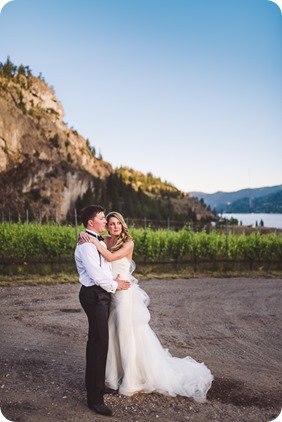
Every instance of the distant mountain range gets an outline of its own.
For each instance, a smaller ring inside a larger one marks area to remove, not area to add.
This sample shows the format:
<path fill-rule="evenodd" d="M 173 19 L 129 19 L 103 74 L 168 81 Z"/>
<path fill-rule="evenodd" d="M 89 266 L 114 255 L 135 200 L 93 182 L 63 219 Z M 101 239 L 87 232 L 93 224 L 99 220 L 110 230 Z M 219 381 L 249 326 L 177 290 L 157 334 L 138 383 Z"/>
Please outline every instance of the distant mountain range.
<path fill-rule="evenodd" d="M 232 192 L 223 192 L 219 191 L 211 194 L 200 192 L 189 192 L 189 195 L 193 196 L 201 200 L 201 198 L 210 209 L 218 214 L 223 213 L 282 213 L 282 185 L 267 187 L 252 189 L 244 189 Z"/>

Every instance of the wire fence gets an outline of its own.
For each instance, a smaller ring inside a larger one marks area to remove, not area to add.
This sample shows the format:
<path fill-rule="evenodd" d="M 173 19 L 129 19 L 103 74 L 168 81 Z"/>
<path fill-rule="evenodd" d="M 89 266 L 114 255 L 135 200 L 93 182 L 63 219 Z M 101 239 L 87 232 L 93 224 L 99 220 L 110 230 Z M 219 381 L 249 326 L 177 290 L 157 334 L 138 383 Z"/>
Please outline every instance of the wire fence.
<path fill-rule="evenodd" d="M 255 227 L 239 225 L 223 219 L 219 219 L 217 222 L 195 221 L 187 219 L 187 221 L 170 219 L 169 217 L 166 219 L 151 219 L 146 217 L 138 218 L 124 216 L 126 224 L 130 228 L 139 228 L 156 230 L 161 229 L 176 231 L 181 230 L 184 226 L 189 228 L 192 232 L 199 232 L 203 230 L 208 233 L 216 230 L 218 232 L 227 236 L 230 234 L 245 234 L 247 235 L 254 232 L 260 232 L 261 234 L 278 233 L 282 233 L 282 229 L 272 228 L 261 226 L 257 226 Z M 69 214 L 67 219 L 63 221 L 59 215 L 55 212 L 54 214 L 48 214 L 48 219 L 41 209 L 33 210 L 32 215 L 27 208 L 23 213 L 1 212 L 0 217 L 1 218 L 0 223 L 22 223 L 27 224 L 35 222 L 41 224 L 57 224 L 61 226 L 66 225 L 71 225 L 75 227 L 76 236 L 79 232 L 79 226 L 81 226 L 81 217 L 79 212 L 75 209 Z"/>
<path fill-rule="evenodd" d="M 31 214 L 27 208 L 24 213 L 14 213 L 8 212 L 6 213 L 2 211 L 1 219 L 2 223 L 8 222 L 11 223 L 24 223 L 28 224 L 32 222 L 37 222 L 41 224 L 46 223 L 55 223 L 59 225 L 71 224 L 77 228 L 80 224 L 80 214 L 76 209 L 68 215 L 68 217 L 64 222 L 56 212 L 52 215 L 49 214 L 47 219 L 42 210 L 36 210 Z M 173 220 L 169 218 L 161 220 L 157 219 L 150 219 L 145 216 L 142 218 L 136 218 L 123 216 L 128 227 L 143 228 L 176 230 L 181 230 L 185 225 L 190 227 L 194 231 L 198 231 L 204 228 L 208 231 L 215 225 L 212 223 L 203 222 L 188 220 L 185 222 L 178 220 Z"/>

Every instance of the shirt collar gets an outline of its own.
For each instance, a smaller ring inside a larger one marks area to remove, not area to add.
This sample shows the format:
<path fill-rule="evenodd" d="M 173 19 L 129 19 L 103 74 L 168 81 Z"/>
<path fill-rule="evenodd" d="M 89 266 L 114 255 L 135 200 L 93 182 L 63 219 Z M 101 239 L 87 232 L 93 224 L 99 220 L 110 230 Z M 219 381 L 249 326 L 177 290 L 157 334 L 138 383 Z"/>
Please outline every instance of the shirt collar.
<path fill-rule="evenodd" d="M 89 229 L 86 229 L 86 233 L 87 232 L 94 234 L 96 236 L 100 235 L 99 234 Z"/>

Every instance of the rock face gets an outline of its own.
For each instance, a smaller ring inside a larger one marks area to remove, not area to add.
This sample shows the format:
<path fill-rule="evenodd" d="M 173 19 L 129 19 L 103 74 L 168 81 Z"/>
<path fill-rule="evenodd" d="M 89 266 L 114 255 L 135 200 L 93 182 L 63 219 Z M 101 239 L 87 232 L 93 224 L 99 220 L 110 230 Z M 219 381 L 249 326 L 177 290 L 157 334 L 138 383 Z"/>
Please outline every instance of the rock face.
<path fill-rule="evenodd" d="M 87 141 L 76 132 L 68 128 L 62 120 L 64 116 L 63 108 L 56 98 L 54 92 L 43 80 L 30 76 L 17 75 L 12 78 L 0 77 L 0 184 L 1 190 L 0 209 L 5 215 L 18 213 L 22 214 L 28 208 L 33 214 L 40 213 L 47 221 L 51 216 L 59 221 L 64 220 L 69 212 L 71 212 L 78 197 L 83 195 L 88 189 L 93 187 L 93 178 L 105 178 L 114 171 L 109 163 L 97 159 L 93 154 Z"/>
<path fill-rule="evenodd" d="M 83 197 L 90 194 L 90 202 L 102 200 L 104 204 L 108 195 L 108 209 L 112 208 L 110 200 L 118 196 L 116 204 L 123 203 L 128 205 L 127 212 L 132 212 L 135 219 L 137 212 L 136 201 L 140 201 L 137 191 L 141 189 L 144 195 L 154 199 L 157 207 L 161 208 L 163 201 L 170 202 L 176 214 L 188 219 L 211 221 L 216 218 L 204 204 L 167 183 L 155 178 L 151 174 L 145 175 L 132 170 L 119 172 L 118 169 L 114 170 L 110 164 L 96 157 L 95 152 L 88 142 L 74 130 L 70 129 L 63 121 L 64 113 L 62 106 L 57 100 L 54 91 L 40 78 L 33 77 L 31 74 L 11 72 L 5 75 L 0 66 L 0 217 L 5 220 L 23 218 L 28 214 L 30 219 L 34 218 L 45 221 L 56 220 L 57 222 L 69 220 L 73 221 L 76 204 L 81 203 Z M 113 178 L 122 178 L 122 183 L 131 185 L 132 191 L 124 189 L 118 192 L 117 185 L 107 183 Z M 155 215 L 159 215 L 156 209 Z M 155 209 L 155 204 L 151 208 Z"/>

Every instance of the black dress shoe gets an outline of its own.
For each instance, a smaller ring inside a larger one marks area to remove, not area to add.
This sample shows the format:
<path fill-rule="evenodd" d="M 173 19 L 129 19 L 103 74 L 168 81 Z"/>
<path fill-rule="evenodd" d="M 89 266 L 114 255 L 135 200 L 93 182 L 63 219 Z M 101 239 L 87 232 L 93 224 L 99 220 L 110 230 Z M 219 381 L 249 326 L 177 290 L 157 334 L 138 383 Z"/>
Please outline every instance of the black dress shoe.
<path fill-rule="evenodd" d="M 89 404 L 88 402 L 88 407 L 92 410 L 93 410 L 97 413 L 101 414 L 102 415 L 108 416 L 112 416 L 112 410 L 103 403 L 99 404 Z"/>
<path fill-rule="evenodd" d="M 113 389 L 109 387 L 105 387 L 104 390 L 104 394 L 114 394 L 112 395 L 118 394 L 118 390 Z"/>

